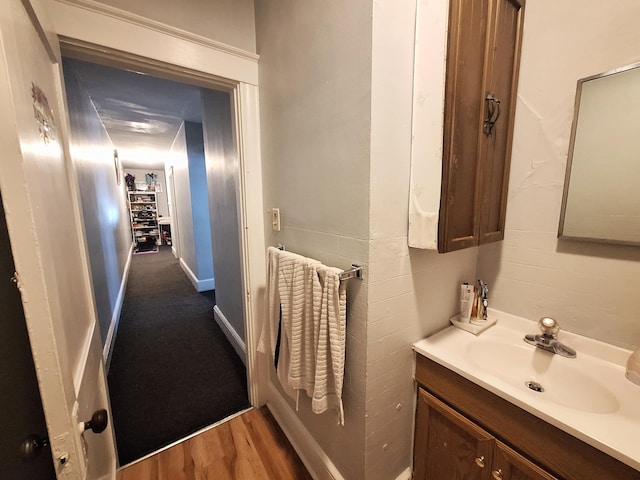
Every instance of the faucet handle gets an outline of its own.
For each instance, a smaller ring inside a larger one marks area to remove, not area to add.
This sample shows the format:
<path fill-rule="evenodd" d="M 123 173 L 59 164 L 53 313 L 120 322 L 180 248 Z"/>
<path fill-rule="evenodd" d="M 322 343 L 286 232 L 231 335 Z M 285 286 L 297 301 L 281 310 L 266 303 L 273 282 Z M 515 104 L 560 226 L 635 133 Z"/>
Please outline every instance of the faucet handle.
<path fill-rule="evenodd" d="M 543 317 L 538 321 L 538 325 L 543 335 L 551 336 L 555 338 L 560 330 L 560 326 L 558 322 L 554 318 L 550 317 Z"/>

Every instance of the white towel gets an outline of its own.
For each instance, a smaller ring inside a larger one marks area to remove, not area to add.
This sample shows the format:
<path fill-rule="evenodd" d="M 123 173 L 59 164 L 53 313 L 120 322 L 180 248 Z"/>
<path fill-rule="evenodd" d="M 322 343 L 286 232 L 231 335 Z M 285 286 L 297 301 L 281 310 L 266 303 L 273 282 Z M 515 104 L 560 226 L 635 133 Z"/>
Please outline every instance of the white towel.
<path fill-rule="evenodd" d="M 279 251 L 273 247 L 268 247 L 267 267 L 266 310 L 258 345 L 258 351 L 265 354 L 271 353 L 275 353 L 279 320 L 280 299 L 278 293 L 278 275 Z"/>
<path fill-rule="evenodd" d="M 281 305 L 282 333 L 280 357 L 283 363 L 279 363 L 278 370 L 279 377 L 290 387 L 296 390 L 305 390 L 310 395 L 313 390 L 315 370 L 315 362 L 314 319 L 320 316 L 320 298 L 316 302 L 314 292 L 320 289 L 317 268 L 321 266 L 321 262 L 287 252 L 281 252 L 279 267 L 278 287 Z"/>
<path fill-rule="evenodd" d="M 300 390 L 304 390 L 312 400 L 312 412 L 320 414 L 333 407 L 338 411 L 338 423 L 344 426 L 344 413 L 342 401 L 346 332 L 346 288 L 339 278 L 341 270 L 323 265 L 319 262 L 296 254 L 269 247 L 268 252 L 267 313 L 258 344 L 258 351 L 272 354 L 274 359 L 278 348 L 277 376 L 285 392 L 295 400 L 297 410 Z M 278 330 L 280 330 L 280 339 L 278 347 Z"/>
<path fill-rule="evenodd" d="M 277 367 L 277 376 L 285 392 L 296 400 L 296 409 L 298 405 L 298 391 L 303 388 L 310 397 L 313 390 L 315 372 L 315 346 L 317 342 L 314 338 L 314 324 L 320 313 L 320 298 L 314 301 L 314 291 L 319 291 L 321 287 L 316 270 L 320 262 L 289 252 L 282 251 L 270 246 L 268 252 L 267 314 L 258 345 L 258 351 L 278 356 Z M 280 339 L 278 347 L 278 330 L 280 330 Z"/>
<path fill-rule="evenodd" d="M 344 412 L 342 400 L 342 394 L 344 375 L 346 335 L 346 289 L 344 283 L 340 283 L 340 275 L 342 271 L 336 268 L 323 266 L 318 268 L 318 272 L 322 286 L 321 313 L 316 327 L 318 331 L 317 335 L 316 364 L 315 381 L 312 402 L 312 409 L 314 413 L 323 413 L 331 407 L 336 409 L 338 414 L 338 423 L 344 426 Z"/>

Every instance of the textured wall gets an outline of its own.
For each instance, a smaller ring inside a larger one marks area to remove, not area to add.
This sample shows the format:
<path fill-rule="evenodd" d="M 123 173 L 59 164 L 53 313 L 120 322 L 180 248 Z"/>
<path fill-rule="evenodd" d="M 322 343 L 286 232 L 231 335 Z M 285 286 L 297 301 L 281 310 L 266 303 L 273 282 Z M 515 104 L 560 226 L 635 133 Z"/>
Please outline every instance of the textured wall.
<path fill-rule="evenodd" d="M 556 238 L 558 226 L 577 79 L 639 61 L 640 32 L 636 20 L 640 14 L 640 4 L 632 0 L 621 0 L 612 5 L 592 0 L 581 2 L 579 10 L 567 3 L 543 0 L 527 3 L 506 223 L 505 242 L 480 248 L 478 269 L 490 285 L 490 303 L 496 308 L 534 320 L 544 315 L 556 316 L 563 328 L 594 338 L 634 349 L 640 347 L 640 305 L 636 298 L 635 284 L 640 276 L 640 248 L 562 241 Z"/>
<path fill-rule="evenodd" d="M 388 1 L 374 2 L 372 46 L 371 189 L 368 309 L 367 328 L 366 453 L 366 479 L 393 479 L 410 465 L 412 452 L 415 392 L 413 378 L 414 363 L 412 343 L 449 324 L 447 320 L 457 312 L 457 287 L 462 281 L 474 281 L 477 248 L 442 255 L 435 252 L 407 248 L 412 126 L 415 3 Z M 424 130 L 418 130 L 414 135 L 433 138 Z M 431 93 L 426 101 L 438 98 Z M 426 44 L 426 50 L 434 45 Z"/>
<path fill-rule="evenodd" d="M 410 466 L 414 419 L 413 342 L 446 325 L 457 309 L 457 283 L 474 279 L 477 249 L 444 255 L 408 249 L 407 242 L 415 6 L 414 2 L 384 2 L 351 4 L 346 13 L 344 5 L 299 4 L 277 6 L 259 1 L 256 6 L 258 52 L 261 56 L 261 121 L 266 208 L 281 208 L 283 232 L 273 233 L 267 220 L 267 239 L 270 244 L 284 243 L 288 249 L 346 268 L 352 260 L 366 263 L 365 281 L 348 283 L 348 328 L 345 394 L 346 425 L 342 431 L 334 423 L 308 413 L 308 406 L 302 401 L 298 417 L 346 479 L 392 479 Z"/>
<path fill-rule="evenodd" d="M 113 146 L 87 94 L 82 91 L 74 75 L 72 64 L 65 63 L 65 81 L 71 129 L 70 148 L 78 179 L 96 306 L 100 327 L 101 338 L 104 344 L 112 320 L 131 244 L 131 237 L 124 179 L 117 186 L 113 156 Z"/>
<path fill-rule="evenodd" d="M 256 22 L 260 71 L 261 129 L 265 210 L 276 207 L 281 210 L 282 232 L 273 232 L 265 211 L 266 238 L 269 245 L 285 244 L 287 250 L 316 258 L 328 264 L 347 269 L 352 262 L 368 265 L 371 62 L 371 1 L 300 2 L 291 0 L 278 2 L 256 1 Z M 318 416 L 311 413 L 308 399 L 302 393 L 298 415 L 308 431 L 327 454 L 346 479 L 364 478 L 364 455 L 366 376 L 366 313 L 367 283 L 351 280 L 348 286 L 347 344 L 344 393 L 345 427 L 338 427 L 333 411 Z"/>

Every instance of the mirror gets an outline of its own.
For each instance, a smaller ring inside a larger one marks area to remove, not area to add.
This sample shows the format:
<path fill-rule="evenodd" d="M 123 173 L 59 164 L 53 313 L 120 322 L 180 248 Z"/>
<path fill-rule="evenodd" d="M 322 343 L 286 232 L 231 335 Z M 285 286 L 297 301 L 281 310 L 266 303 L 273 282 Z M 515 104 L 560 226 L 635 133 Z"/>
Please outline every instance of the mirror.
<path fill-rule="evenodd" d="M 608 72 L 578 80 L 575 109 L 565 181 L 558 237 L 610 243 L 640 245 L 640 62 Z"/>

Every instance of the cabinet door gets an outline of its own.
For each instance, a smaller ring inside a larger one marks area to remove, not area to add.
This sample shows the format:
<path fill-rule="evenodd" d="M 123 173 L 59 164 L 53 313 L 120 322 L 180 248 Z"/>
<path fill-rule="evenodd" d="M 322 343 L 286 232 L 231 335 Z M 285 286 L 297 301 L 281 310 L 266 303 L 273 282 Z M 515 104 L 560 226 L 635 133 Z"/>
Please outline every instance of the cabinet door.
<path fill-rule="evenodd" d="M 486 62 L 487 72 L 483 111 L 483 137 L 481 157 L 482 198 L 480 208 L 480 230 L 479 245 L 503 239 L 513 130 L 513 119 L 515 111 L 523 15 L 523 0 L 493 0 L 490 4 L 490 19 L 489 36 Z M 485 123 L 492 113 L 495 123 L 489 128 Z"/>
<path fill-rule="evenodd" d="M 484 106 L 485 67 L 489 4 L 488 0 L 452 0 L 450 5 L 445 94 L 443 161 L 439 235 L 438 243 L 440 252 L 456 250 L 476 245 L 479 241 L 479 225 L 481 185 L 480 180 L 480 160 L 482 121 Z"/>
<path fill-rule="evenodd" d="M 414 454 L 414 480 L 490 480 L 494 441 L 492 436 L 446 405 L 422 389 L 419 389 L 416 422 Z"/>
<path fill-rule="evenodd" d="M 491 473 L 491 480 L 557 480 L 556 478 L 529 461 L 501 442 L 496 440 L 493 463 Z"/>
<path fill-rule="evenodd" d="M 438 246 L 440 252 L 452 251 L 503 239 L 516 96 L 524 10 L 524 0 L 451 0 L 448 35 L 444 115 L 443 163 Z"/>

